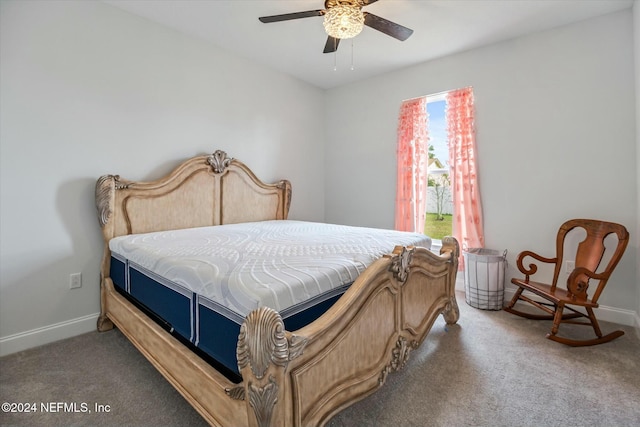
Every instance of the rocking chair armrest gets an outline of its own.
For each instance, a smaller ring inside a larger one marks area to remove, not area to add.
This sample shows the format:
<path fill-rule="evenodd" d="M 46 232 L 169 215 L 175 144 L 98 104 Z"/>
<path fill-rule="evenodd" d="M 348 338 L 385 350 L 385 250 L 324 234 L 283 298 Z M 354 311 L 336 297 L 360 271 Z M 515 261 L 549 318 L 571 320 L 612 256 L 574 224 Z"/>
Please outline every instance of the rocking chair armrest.
<path fill-rule="evenodd" d="M 518 255 L 517 260 L 517 266 L 520 272 L 526 275 L 526 281 L 529 281 L 529 276 L 535 274 L 537 271 L 538 266 L 534 263 L 529 264 L 528 268 L 525 267 L 523 263 L 524 258 L 528 256 L 539 262 L 554 264 L 557 263 L 557 258 L 547 258 L 537 254 L 531 251 L 523 251 Z"/>
<path fill-rule="evenodd" d="M 599 280 L 606 279 L 608 276 L 605 274 L 600 273 L 596 273 L 586 268 L 582 267 L 578 267 L 573 270 L 569 276 L 567 280 L 568 283 L 576 280 L 578 276 L 583 275 L 583 274 L 589 277 L 589 279 L 595 279 Z"/>
<path fill-rule="evenodd" d="M 584 267 L 578 267 L 572 271 L 567 280 L 567 289 L 569 293 L 574 299 L 577 298 L 583 300 L 588 300 L 588 296 L 587 292 L 589 285 L 589 279 L 604 280 L 608 279 L 608 275 L 594 272 Z"/>

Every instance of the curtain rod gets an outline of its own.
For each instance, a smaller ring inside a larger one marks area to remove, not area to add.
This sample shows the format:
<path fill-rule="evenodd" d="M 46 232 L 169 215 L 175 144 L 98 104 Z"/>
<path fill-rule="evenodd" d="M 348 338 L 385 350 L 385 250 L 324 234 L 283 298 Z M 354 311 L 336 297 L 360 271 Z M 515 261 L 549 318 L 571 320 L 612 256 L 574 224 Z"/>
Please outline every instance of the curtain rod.
<path fill-rule="evenodd" d="M 458 90 L 470 88 L 471 88 L 472 90 L 473 86 L 468 86 L 460 88 L 459 88 L 443 91 L 436 93 L 421 96 L 405 99 L 400 102 L 404 102 L 430 97 L 436 97 L 444 95 L 450 92 L 456 91 Z"/>

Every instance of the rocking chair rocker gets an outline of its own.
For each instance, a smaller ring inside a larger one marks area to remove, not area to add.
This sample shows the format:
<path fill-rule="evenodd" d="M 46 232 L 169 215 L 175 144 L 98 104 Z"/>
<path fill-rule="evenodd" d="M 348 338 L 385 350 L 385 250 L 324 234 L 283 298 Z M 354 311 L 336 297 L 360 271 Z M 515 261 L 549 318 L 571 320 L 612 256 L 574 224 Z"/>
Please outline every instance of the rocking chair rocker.
<path fill-rule="evenodd" d="M 546 258 L 530 251 L 524 251 L 519 254 L 517 260 L 518 269 L 525 275 L 524 280 L 514 278 L 510 281 L 518 287 L 514 297 L 503 310 L 526 318 L 538 320 L 553 320 L 553 325 L 550 333 L 546 337 L 552 340 L 572 346 L 587 346 L 608 342 L 623 335 L 624 331 L 618 330 L 603 336 L 593 310 L 599 306 L 598 300 L 612 272 L 621 258 L 627 246 L 629 237 L 627 229 L 622 225 L 603 221 L 584 219 L 575 219 L 565 222 L 559 229 L 556 241 L 556 258 Z M 575 268 L 568 277 L 566 289 L 556 287 L 564 261 L 563 256 L 564 244 L 567 233 L 576 228 L 583 228 L 586 232 L 586 237 L 578 246 L 575 258 Z M 597 337 L 586 340 L 579 340 L 558 336 L 557 332 L 561 323 L 567 323 L 592 326 Z M 537 272 L 536 262 L 555 264 L 552 284 L 547 284 L 531 281 L 530 276 Z M 617 245 L 611 258 L 602 272 L 597 271 L 605 252 L 604 239 L 612 233 L 616 233 L 618 240 Z M 549 314 L 540 315 L 524 312 L 513 308 L 518 301 L 527 302 Z M 528 291 L 547 301 L 540 302 L 523 295 L 523 291 Z M 523 262 L 527 256 L 535 260 L 528 268 L 524 267 Z M 571 306 L 582 307 L 586 313 L 577 310 Z M 597 281 L 597 285 L 588 293 L 590 286 Z M 575 318 L 585 318 L 589 321 L 576 321 Z M 565 308 L 572 313 L 563 314 Z"/>

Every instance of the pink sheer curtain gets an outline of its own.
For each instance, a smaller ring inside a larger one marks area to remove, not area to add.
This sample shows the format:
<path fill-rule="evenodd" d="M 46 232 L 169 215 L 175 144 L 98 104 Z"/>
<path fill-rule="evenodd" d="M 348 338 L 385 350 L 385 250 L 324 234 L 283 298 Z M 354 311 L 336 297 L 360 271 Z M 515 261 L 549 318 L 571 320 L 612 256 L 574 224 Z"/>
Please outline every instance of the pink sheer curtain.
<path fill-rule="evenodd" d="M 397 184 L 395 214 L 395 228 L 402 231 L 423 232 L 425 220 L 426 206 L 427 173 L 428 151 L 428 121 L 426 107 L 426 97 L 405 101 L 401 104 L 399 117 L 397 151 Z"/>
<path fill-rule="evenodd" d="M 465 88 L 449 92 L 446 96 L 446 105 L 447 126 L 449 145 L 449 161 L 451 170 L 454 219 L 453 232 L 455 238 L 459 241 L 463 248 L 484 248 L 484 239 L 482 209 L 477 174 L 474 116 L 474 100 L 472 88 Z M 459 269 L 463 269 L 463 258 L 460 257 Z"/>

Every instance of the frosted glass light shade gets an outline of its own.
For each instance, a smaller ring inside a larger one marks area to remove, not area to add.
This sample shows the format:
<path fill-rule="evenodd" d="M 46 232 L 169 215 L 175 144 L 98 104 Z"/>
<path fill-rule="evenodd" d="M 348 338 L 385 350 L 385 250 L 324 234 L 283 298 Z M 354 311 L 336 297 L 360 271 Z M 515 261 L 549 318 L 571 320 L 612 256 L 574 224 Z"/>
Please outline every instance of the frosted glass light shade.
<path fill-rule="evenodd" d="M 362 31 L 364 24 L 364 16 L 360 8 L 356 6 L 339 4 L 327 10 L 323 23 L 325 30 L 329 36 L 339 39 L 346 39 L 354 37 Z"/>

